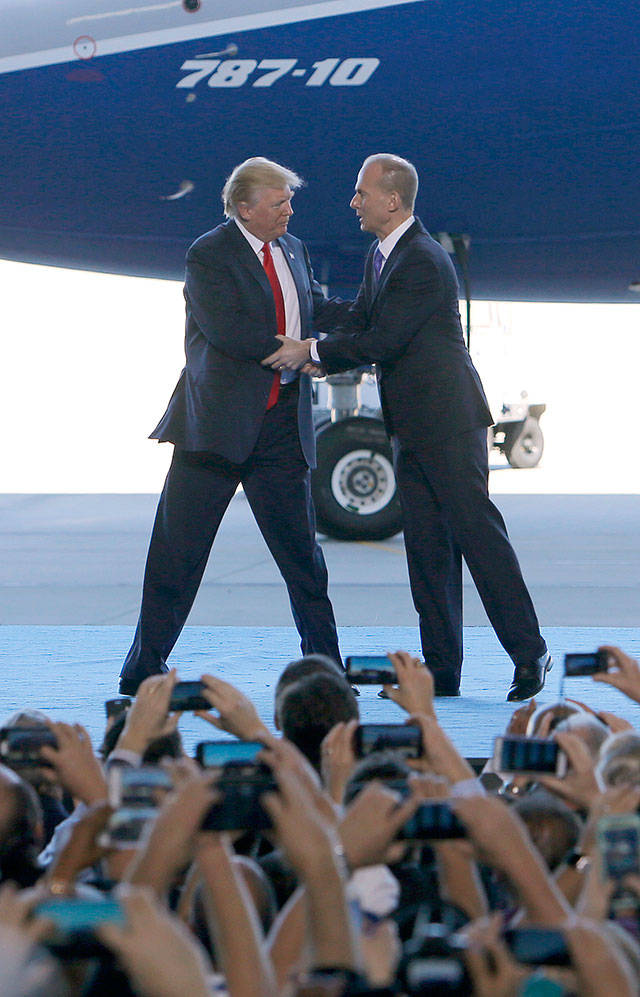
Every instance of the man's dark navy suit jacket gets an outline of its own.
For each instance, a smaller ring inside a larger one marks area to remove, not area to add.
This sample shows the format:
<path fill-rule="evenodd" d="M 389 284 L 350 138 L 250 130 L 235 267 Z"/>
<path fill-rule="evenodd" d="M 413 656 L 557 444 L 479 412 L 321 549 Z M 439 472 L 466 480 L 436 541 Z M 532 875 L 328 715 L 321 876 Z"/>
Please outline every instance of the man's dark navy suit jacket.
<path fill-rule="evenodd" d="M 417 218 L 414 223 L 402 236 L 387 259 L 377 287 L 374 282 L 372 261 L 377 242 L 371 246 L 365 266 L 364 280 L 342 331 L 331 334 L 318 343 L 318 353 L 325 371 L 332 373 L 375 362 L 378 366 L 383 414 L 389 436 L 396 436 L 400 445 L 408 449 L 424 449 L 438 440 L 457 435 L 493 422 L 480 379 L 472 363 L 464 342 L 459 312 L 457 278 L 448 254 L 429 234 Z"/>
<path fill-rule="evenodd" d="M 199 237 L 187 252 L 184 295 L 186 300 L 185 365 L 165 413 L 150 438 L 172 442 L 184 450 L 213 452 L 238 465 L 250 456 L 260 431 L 274 374 L 259 363 L 279 346 L 273 292 L 260 260 L 233 219 Z M 314 330 L 331 329 L 348 310 L 348 303 L 327 300 L 313 277 L 306 246 L 288 233 L 278 240 L 293 276 L 298 295 L 302 339 L 309 337 Z M 300 375 L 298 426 L 301 448 L 309 466 L 315 466 L 315 443 L 311 405 L 311 383 L 308 375 Z"/>

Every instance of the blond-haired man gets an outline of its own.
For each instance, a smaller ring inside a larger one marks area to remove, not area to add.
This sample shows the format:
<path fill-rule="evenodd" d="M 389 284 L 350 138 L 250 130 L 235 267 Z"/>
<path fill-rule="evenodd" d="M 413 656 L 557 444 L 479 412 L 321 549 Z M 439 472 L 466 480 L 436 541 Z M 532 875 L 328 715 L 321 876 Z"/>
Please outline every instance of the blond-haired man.
<path fill-rule="evenodd" d="M 141 610 L 135 637 L 120 676 L 120 692 L 131 695 L 146 676 L 167 670 L 166 659 L 179 636 L 197 592 L 218 527 L 240 482 L 256 521 L 286 583 L 303 653 L 324 653 L 340 662 L 334 614 L 327 593 L 327 573 L 323 555 L 315 537 L 315 520 L 310 491 L 310 469 L 315 463 L 310 377 L 302 372 L 273 373 L 260 362 L 278 346 L 277 333 L 302 341 L 316 329 L 330 329 L 349 306 L 326 299 L 314 278 L 305 245 L 287 232 L 293 195 L 303 182 L 293 171 L 261 157 L 254 157 L 235 167 L 221 192 L 227 221 L 198 238 L 187 252 L 185 290 L 186 309 L 185 366 L 166 411 L 151 437 L 174 444 L 174 453 L 157 512 L 146 565 Z"/>

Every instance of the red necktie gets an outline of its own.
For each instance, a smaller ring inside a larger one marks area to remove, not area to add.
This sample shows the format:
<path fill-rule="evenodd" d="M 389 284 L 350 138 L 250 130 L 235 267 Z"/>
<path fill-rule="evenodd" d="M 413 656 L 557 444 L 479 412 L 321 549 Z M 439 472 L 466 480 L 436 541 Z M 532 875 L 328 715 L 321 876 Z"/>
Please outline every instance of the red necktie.
<path fill-rule="evenodd" d="M 263 256 L 263 265 L 273 292 L 275 306 L 278 335 L 286 335 L 286 326 L 284 300 L 280 283 L 277 276 L 269 244 L 265 243 L 262 248 Z M 274 406 L 278 399 L 280 383 L 280 372 L 275 372 L 267 404 L 267 410 Z"/>

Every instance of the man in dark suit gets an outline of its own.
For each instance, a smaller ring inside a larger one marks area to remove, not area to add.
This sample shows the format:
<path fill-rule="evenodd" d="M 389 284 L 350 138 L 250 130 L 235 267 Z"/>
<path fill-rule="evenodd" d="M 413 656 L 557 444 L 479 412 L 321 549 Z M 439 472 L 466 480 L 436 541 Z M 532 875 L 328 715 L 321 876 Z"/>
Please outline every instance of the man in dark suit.
<path fill-rule="evenodd" d="M 384 421 L 393 446 L 396 479 L 402 509 L 405 541 L 412 594 L 419 616 L 423 654 L 435 678 L 437 695 L 458 695 L 462 660 L 462 560 L 464 556 L 495 632 L 516 666 L 508 697 L 511 701 L 529 698 L 542 688 L 551 660 L 501 514 L 488 496 L 487 427 L 493 422 L 478 375 L 465 348 L 459 314 L 457 277 L 448 255 L 412 213 L 419 182 L 414 166 L 399 157 L 383 154 L 369 157 L 361 167 L 352 204 L 363 229 L 378 237 L 368 253 L 363 282 L 344 325 L 322 340 L 297 343 L 281 340 L 283 346 L 264 361 L 274 366 L 310 370 L 313 362 L 329 374 L 371 362 L 377 365 Z"/>
<path fill-rule="evenodd" d="M 315 462 L 310 377 L 299 372 L 271 373 L 260 361 L 278 345 L 277 332 L 301 341 L 315 329 L 331 328 L 349 305 L 326 299 L 313 276 L 305 246 L 287 232 L 293 193 L 303 182 L 291 171 L 257 156 L 234 169 L 222 192 L 227 221 L 196 240 L 187 253 L 185 289 L 186 311 L 186 364 L 167 409 L 151 437 L 176 445 L 159 504 L 146 564 L 141 611 L 134 640 L 121 672 L 119 692 L 132 695 L 145 677 L 167 670 L 166 659 L 180 634 L 194 600 L 222 517 L 240 482 L 261 531 L 286 583 L 303 654 L 322 653 L 340 661 L 334 615 L 327 593 L 327 570 L 315 533 L 315 518 L 310 491 L 310 468 Z"/>

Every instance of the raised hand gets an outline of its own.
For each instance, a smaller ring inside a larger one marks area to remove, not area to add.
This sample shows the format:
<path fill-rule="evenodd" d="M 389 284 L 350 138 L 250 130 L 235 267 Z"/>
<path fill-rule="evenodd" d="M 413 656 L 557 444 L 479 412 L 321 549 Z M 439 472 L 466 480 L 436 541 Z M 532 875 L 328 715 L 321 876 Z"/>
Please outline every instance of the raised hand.
<path fill-rule="evenodd" d="M 216 728 L 230 733 L 243 740 L 258 741 L 268 744 L 276 740 L 260 719 L 254 706 L 245 694 L 230 683 L 216 677 L 206 674 L 201 679 L 204 684 L 203 695 L 218 712 L 218 716 L 202 711 L 197 711 L 196 715 L 205 720 Z"/>
<path fill-rule="evenodd" d="M 609 660 L 609 670 L 592 675 L 594 681 L 609 684 L 620 690 L 631 699 L 640 703 L 640 667 L 637 661 L 626 654 L 617 647 L 604 645 L 598 649 L 608 654 Z"/>

